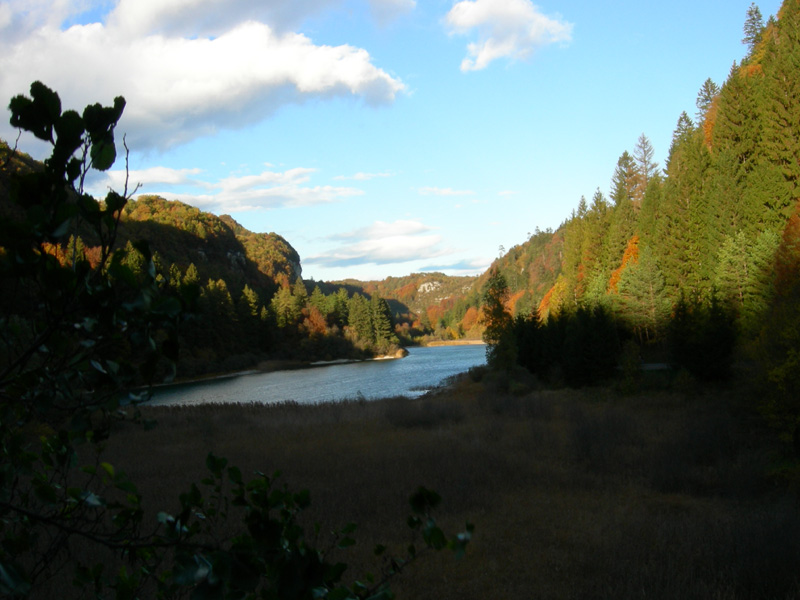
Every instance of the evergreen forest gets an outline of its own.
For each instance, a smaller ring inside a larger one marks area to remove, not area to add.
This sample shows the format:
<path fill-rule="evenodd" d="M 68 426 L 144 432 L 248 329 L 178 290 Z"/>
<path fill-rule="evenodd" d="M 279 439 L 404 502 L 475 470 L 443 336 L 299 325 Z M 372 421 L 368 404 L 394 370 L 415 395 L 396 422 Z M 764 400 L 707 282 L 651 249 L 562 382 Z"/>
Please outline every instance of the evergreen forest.
<path fill-rule="evenodd" d="M 495 328 L 499 318 L 513 334 L 490 342 L 511 347 L 501 353 L 507 365 L 520 364 L 546 381 L 581 386 L 615 375 L 624 364 L 663 363 L 699 380 L 727 380 L 735 366 L 768 388 L 760 408 L 790 435 L 797 430 L 800 403 L 800 198 L 800 3 L 786 1 L 775 19 L 764 22 L 753 4 L 745 28 L 748 56 L 732 66 L 728 79 L 719 85 L 709 79 L 702 84 L 696 100 L 697 113 L 679 114 L 665 166 L 657 165 L 649 138 L 642 133 L 632 150 L 621 153 L 612 176 L 609 198 L 598 189 L 588 202 L 584 197 L 558 231 L 537 232 L 499 259 L 481 279 L 484 300 L 504 303 L 505 315 L 490 320 Z"/>

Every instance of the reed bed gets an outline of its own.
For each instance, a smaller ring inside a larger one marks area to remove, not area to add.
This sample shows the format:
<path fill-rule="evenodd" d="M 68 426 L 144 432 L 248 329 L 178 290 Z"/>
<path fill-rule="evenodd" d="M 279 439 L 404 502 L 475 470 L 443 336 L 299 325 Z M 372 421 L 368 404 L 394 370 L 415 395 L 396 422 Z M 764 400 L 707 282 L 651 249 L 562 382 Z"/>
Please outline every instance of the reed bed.
<path fill-rule="evenodd" d="M 767 477 L 774 454 L 757 420 L 737 408 L 740 398 L 726 390 L 678 392 L 657 391 L 623 396 L 609 388 L 552 391 L 535 388 L 513 394 L 484 382 L 466 378 L 419 399 L 356 400 L 322 405 L 155 407 L 144 410 L 160 424 L 150 432 L 130 423 L 120 425 L 108 446 L 108 459 L 127 471 L 139 485 L 150 511 L 175 509 L 178 493 L 204 476 L 204 458 L 211 450 L 247 472 L 279 472 L 287 487 L 311 491 L 312 506 L 305 517 L 309 525 L 321 522 L 323 532 L 356 522 L 358 544 L 340 555 L 354 574 L 381 570 L 371 551 L 377 542 L 401 552 L 409 541 L 407 497 L 421 484 L 436 490 L 444 499 L 437 518 L 447 531 L 460 531 L 468 520 L 477 528 L 466 557 L 458 561 L 448 555 L 428 555 L 392 583 L 400 599 L 573 598 L 800 598 L 800 516 L 797 497 Z"/>

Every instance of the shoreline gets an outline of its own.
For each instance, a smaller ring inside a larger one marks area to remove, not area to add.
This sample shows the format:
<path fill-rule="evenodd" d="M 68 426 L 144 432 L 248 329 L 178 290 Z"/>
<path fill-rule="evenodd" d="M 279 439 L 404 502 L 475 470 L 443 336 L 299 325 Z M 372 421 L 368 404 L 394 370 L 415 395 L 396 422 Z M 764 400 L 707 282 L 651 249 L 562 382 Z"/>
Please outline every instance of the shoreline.
<path fill-rule="evenodd" d="M 483 340 L 473 339 L 463 339 L 461 340 L 449 340 L 431 341 L 424 345 L 426 347 L 453 346 L 476 345 L 485 345 L 485 342 Z"/>

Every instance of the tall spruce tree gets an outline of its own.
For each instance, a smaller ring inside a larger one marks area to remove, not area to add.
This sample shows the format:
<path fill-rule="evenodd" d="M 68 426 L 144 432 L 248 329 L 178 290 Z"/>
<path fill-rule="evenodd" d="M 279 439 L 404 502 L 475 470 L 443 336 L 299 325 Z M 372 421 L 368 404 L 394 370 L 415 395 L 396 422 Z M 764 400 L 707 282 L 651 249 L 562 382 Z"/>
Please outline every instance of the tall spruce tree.
<path fill-rule="evenodd" d="M 635 179 L 635 163 L 633 158 L 626 149 L 619 158 L 612 177 L 611 186 L 611 198 L 616 207 L 625 199 L 631 199 L 632 197 Z"/>
<path fill-rule="evenodd" d="M 674 134 L 663 192 L 661 218 L 656 224 L 654 238 L 651 243 L 659 255 L 670 297 L 677 299 L 679 289 L 692 293 L 697 293 L 709 277 L 709 266 L 706 254 L 702 251 L 704 231 L 707 226 L 706 204 L 704 200 L 707 173 L 711 157 L 703 142 L 703 134 L 701 130 L 692 126 L 684 112 Z"/>
<path fill-rule="evenodd" d="M 746 13 L 746 19 L 743 28 L 743 34 L 742 43 L 748 47 L 748 54 L 752 55 L 753 51 L 760 40 L 765 27 L 763 17 L 759 8 L 755 3 L 751 3 Z"/>
<path fill-rule="evenodd" d="M 397 341 L 394 333 L 393 322 L 390 308 L 386 300 L 375 294 L 373 294 L 370 301 L 371 318 L 373 330 L 373 339 L 379 351 L 383 352 L 387 351 L 390 345 Z"/>
<path fill-rule="evenodd" d="M 705 121 L 714 100 L 718 95 L 720 91 L 719 87 L 711 78 L 707 78 L 698 93 L 696 100 L 697 111 L 696 116 L 698 123 L 702 123 Z"/>
<path fill-rule="evenodd" d="M 363 295 L 356 293 L 350 299 L 348 305 L 348 323 L 350 327 L 355 333 L 358 339 L 368 344 L 374 343 L 374 329 L 372 321 L 372 314 L 369 302 Z"/>
<path fill-rule="evenodd" d="M 654 161 L 655 151 L 648 137 L 643 132 L 638 139 L 634 149 L 633 158 L 635 166 L 635 183 L 633 193 L 633 197 L 636 202 L 641 203 L 650 182 L 658 173 L 658 163 Z"/>
<path fill-rule="evenodd" d="M 641 341 L 645 342 L 657 339 L 668 320 L 671 304 L 665 293 L 664 279 L 652 250 L 645 247 L 640 250 L 637 262 L 625 269 L 619 282 L 616 308 L 621 319 L 628 322 Z"/>

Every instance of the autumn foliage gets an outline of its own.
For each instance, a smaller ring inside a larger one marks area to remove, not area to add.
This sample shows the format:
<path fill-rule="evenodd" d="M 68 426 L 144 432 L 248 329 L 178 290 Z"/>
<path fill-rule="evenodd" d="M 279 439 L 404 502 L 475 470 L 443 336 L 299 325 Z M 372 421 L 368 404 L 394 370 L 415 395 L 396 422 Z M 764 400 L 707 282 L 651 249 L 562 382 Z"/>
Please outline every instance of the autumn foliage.
<path fill-rule="evenodd" d="M 635 234 L 629 241 L 623 254 L 621 263 L 619 267 L 613 271 L 609 280 L 608 291 L 610 293 L 616 293 L 621 276 L 630 263 L 633 262 L 634 264 L 638 262 L 639 252 L 639 236 Z"/>

